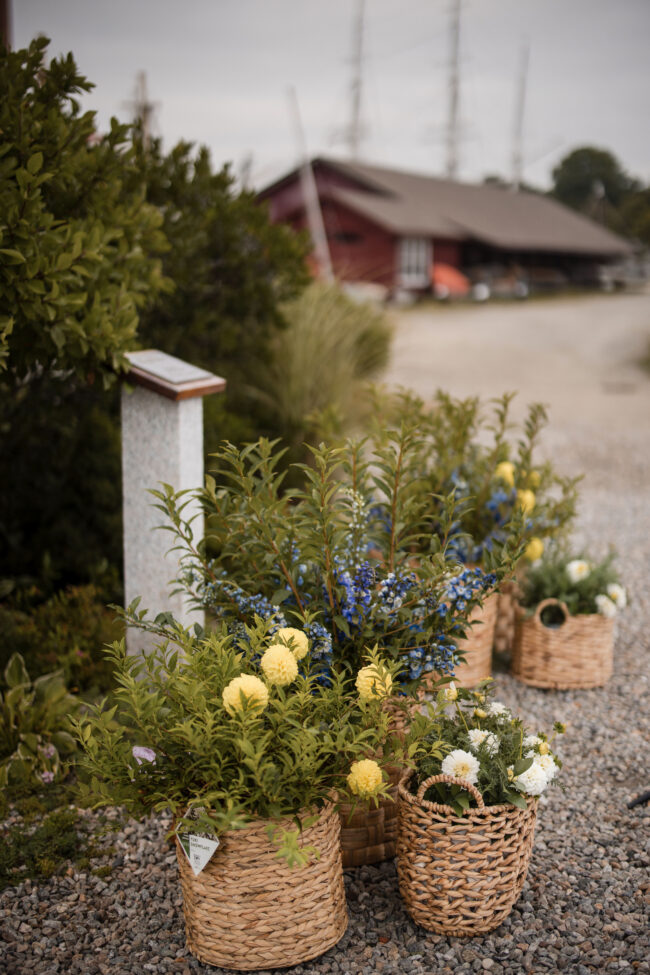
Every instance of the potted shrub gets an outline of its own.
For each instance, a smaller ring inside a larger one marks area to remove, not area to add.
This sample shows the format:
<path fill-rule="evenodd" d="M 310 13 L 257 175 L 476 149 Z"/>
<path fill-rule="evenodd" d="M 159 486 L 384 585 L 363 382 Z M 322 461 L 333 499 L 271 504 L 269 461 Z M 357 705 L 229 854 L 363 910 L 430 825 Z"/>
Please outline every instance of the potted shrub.
<path fill-rule="evenodd" d="M 282 451 L 264 439 L 241 450 L 227 443 L 215 455 L 216 475 L 198 495 L 205 512 L 208 529 L 206 540 L 196 543 L 183 509 L 188 497 L 167 488 L 154 493 L 168 518 L 183 560 L 180 584 L 234 634 L 253 611 L 276 629 L 298 627 L 308 635 L 312 660 L 324 683 L 335 673 L 356 674 L 367 662 L 368 651 L 376 646 L 387 664 L 396 664 L 402 675 L 394 680 L 390 697 L 394 730 L 408 722 L 409 707 L 404 694 L 415 695 L 424 672 L 454 673 L 457 645 L 472 609 L 496 583 L 498 576 L 475 568 L 467 578 L 455 558 L 446 557 L 447 532 L 413 563 L 413 549 L 424 526 L 426 492 L 414 486 L 420 464 L 421 440 L 415 427 L 406 423 L 374 441 L 372 447 L 363 441 L 338 448 L 323 447 L 313 450 L 313 467 L 299 465 L 305 487 L 284 492 L 284 476 L 277 470 Z M 375 834 L 362 862 L 373 862 L 378 850 L 395 850 L 377 833 L 374 810 L 372 823 L 364 835 Z M 439 515 L 450 527 L 454 522 L 455 500 L 451 496 Z M 344 847 L 349 851 L 355 843 L 344 835 Z M 382 558 L 372 556 L 381 540 Z"/>
<path fill-rule="evenodd" d="M 360 702 L 348 691 L 344 677 L 333 674 L 325 684 L 313 674 L 303 631 L 276 636 L 260 619 L 232 635 L 224 625 L 211 632 L 190 633 L 164 615 L 151 622 L 135 611 L 126 620 L 159 635 L 159 645 L 142 657 L 128 657 L 123 643 L 115 643 L 109 652 L 116 673 L 115 707 L 98 706 L 74 723 L 89 781 L 81 790 L 89 805 L 121 805 L 133 817 L 170 810 L 183 896 L 187 943 L 191 952 L 203 962 L 235 969 L 273 968 L 298 964 L 318 956 L 338 942 L 347 927 L 336 797 L 365 799 L 386 795 L 386 778 L 373 756 L 387 734 L 388 716 L 382 712 L 380 698 Z"/>
<path fill-rule="evenodd" d="M 560 549 L 551 552 L 531 567 L 522 585 L 517 613 L 517 623 L 512 659 L 512 672 L 520 680 L 533 686 L 557 689 L 590 688 L 604 685 L 613 672 L 613 633 L 615 616 L 627 603 L 627 596 L 614 567 L 612 555 L 597 563 L 583 556 L 572 556 Z"/>
<path fill-rule="evenodd" d="M 561 763 L 551 749 L 552 740 L 543 734 L 531 735 L 505 705 L 490 699 L 490 681 L 483 681 L 474 692 L 451 684 L 439 694 L 440 713 L 418 719 L 417 724 L 428 723 L 430 728 L 417 744 L 415 772 L 406 774 L 399 787 L 399 821 L 397 867 L 400 892 L 411 918 L 428 930 L 449 936 L 482 935 L 498 926 L 510 912 L 523 887 L 532 849 L 538 797 L 555 778 Z M 558 723 L 555 733 L 565 730 Z"/>

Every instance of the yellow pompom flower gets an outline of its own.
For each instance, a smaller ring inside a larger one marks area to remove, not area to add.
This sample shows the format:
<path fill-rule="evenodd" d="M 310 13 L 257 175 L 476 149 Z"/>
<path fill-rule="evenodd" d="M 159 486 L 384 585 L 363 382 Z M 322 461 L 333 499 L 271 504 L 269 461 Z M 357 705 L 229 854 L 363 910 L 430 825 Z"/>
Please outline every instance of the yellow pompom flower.
<path fill-rule="evenodd" d="M 509 487 L 513 487 L 515 482 L 514 474 L 515 470 L 515 465 L 509 461 L 503 461 L 496 466 L 495 473 L 495 477 L 505 482 Z"/>
<path fill-rule="evenodd" d="M 539 537 L 532 537 L 528 543 L 524 552 L 524 556 L 528 561 L 533 562 L 537 561 L 542 557 L 544 550 L 544 543 Z"/>
<path fill-rule="evenodd" d="M 532 489 L 539 487 L 541 477 L 538 471 L 532 470 L 528 476 L 528 483 Z"/>
<path fill-rule="evenodd" d="M 383 782 L 383 775 L 380 767 L 374 760 L 366 759 L 352 763 L 350 772 L 347 777 L 347 781 L 351 792 L 356 795 L 362 798 L 369 798 L 376 794 Z"/>
<path fill-rule="evenodd" d="M 300 660 L 304 658 L 308 652 L 309 648 L 309 641 L 307 635 L 301 630 L 291 627 L 284 627 L 277 630 L 273 635 L 274 639 L 279 643 L 287 645 L 293 654 L 296 660 Z"/>
<path fill-rule="evenodd" d="M 381 699 L 387 697 L 392 687 L 392 678 L 388 670 L 383 666 L 373 664 L 360 669 L 357 675 L 356 682 L 356 687 L 361 701 L 366 701 L 374 699 Z"/>
<path fill-rule="evenodd" d="M 245 704 L 250 708 L 264 709 L 268 702 L 268 690 L 264 682 L 254 675 L 243 674 L 232 679 L 224 689 L 222 696 L 224 706 L 231 715 L 242 710 Z"/>
<path fill-rule="evenodd" d="M 270 683 L 282 686 L 290 684 L 298 676 L 298 667 L 296 658 L 290 649 L 285 644 L 274 644 L 266 650 L 261 659 L 260 666 L 265 676 Z"/>
<path fill-rule="evenodd" d="M 527 489 L 517 490 L 517 498 L 519 505 L 526 514 L 535 508 L 536 499 L 534 492 Z"/>
<path fill-rule="evenodd" d="M 549 746 L 546 741 L 542 741 L 538 746 L 538 750 L 540 755 L 545 755 L 549 753 Z"/>

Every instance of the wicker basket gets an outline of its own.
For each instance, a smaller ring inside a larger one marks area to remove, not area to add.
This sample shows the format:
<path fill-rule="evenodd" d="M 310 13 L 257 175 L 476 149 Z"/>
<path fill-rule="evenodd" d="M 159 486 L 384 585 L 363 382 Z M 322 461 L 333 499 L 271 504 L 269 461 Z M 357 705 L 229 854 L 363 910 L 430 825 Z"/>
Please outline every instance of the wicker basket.
<path fill-rule="evenodd" d="M 486 677 L 491 676 L 492 662 L 492 651 L 497 613 L 499 594 L 495 592 L 489 595 L 482 605 L 475 607 L 468 620 L 478 624 L 470 629 L 466 638 L 458 642 L 458 652 L 464 654 L 465 662 L 457 664 L 453 678 L 455 684 L 462 687 L 473 687 Z M 421 694 L 429 691 L 440 675 L 434 672 L 422 676 Z"/>
<path fill-rule="evenodd" d="M 604 685 L 613 673 L 613 633 L 614 621 L 599 614 L 583 614 L 572 616 L 564 603 L 554 599 L 548 599 L 539 603 L 533 615 L 528 618 L 523 607 L 517 606 L 517 622 L 512 661 L 512 672 L 521 681 L 532 686 L 555 689 L 587 689 Z M 558 606 L 564 615 L 564 622 L 556 627 L 548 627 L 541 621 L 541 612 L 548 606 Z"/>
<path fill-rule="evenodd" d="M 333 805 L 327 804 L 315 824 L 305 828 L 300 837 L 300 846 L 314 845 L 321 855 L 303 867 L 289 868 L 267 836 L 268 821 L 260 821 L 246 828 L 225 833 L 215 854 L 200 874 L 195 877 L 177 838 L 176 843 L 183 898 L 187 944 L 190 951 L 202 962 L 228 969 L 251 970 L 293 966 L 321 955 L 339 941 L 348 925 L 339 841 L 339 819 Z M 294 828 L 294 822 L 287 820 L 272 824 L 285 829 Z"/>
<path fill-rule="evenodd" d="M 516 623 L 516 617 L 517 595 L 519 591 L 518 584 L 512 579 L 501 584 L 498 596 L 498 604 L 494 635 L 494 652 L 511 654 L 514 642 Z"/>
<path fill-rule="evenodd" d="M 406 777 L 399 784 L 399 828 L 397 852 L 397 867 L 400 892 L 411 917 L 426 930 L 449 936 L 470 936 L 487 933 L 495 928 L 507 917 L 520 894 L 525 880 L 532 849 L 537 807 L 537 800 L 529 796 L 526 810 L 509 804 L 485 807 L 480 793 L 469 783 L 442 774 L 425 779 L 415 796 L 408 791 Z M 460 785 L 471 793 L 479 806 L 459 817 L 450 806 L 424 800 L 423 796 L 429 786 L 438 782 Z"/>
<path fill-rule="evenodd" d="M 372 803 L 365 802 L 357 803 L 352 813 L 352 804 L 342 804 L 340 810 L 342 859 L 344 868 L 354 867 L 372 864 L 393 858 L 396 852 L 397 830 L 397 787 L 405 769 L 390 765 L 386 770 L 389 776 L 389 788 L 390 798 L 381 798 L 377 807 Z M 402 738 L 407 731 L 410 715 L 419 708 L 419 702 L 413 699 L 390 698 L 383 704 L 390 717 L 389 730 Z"/>

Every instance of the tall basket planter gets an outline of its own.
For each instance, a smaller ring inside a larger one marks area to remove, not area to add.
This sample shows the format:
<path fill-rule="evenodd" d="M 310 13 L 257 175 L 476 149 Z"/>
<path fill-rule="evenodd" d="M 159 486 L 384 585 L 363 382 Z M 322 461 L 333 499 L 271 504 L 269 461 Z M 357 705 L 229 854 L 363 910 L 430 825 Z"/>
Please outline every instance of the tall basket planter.
<path fill-rule="evenodd" d="M 471 689 L 483 679 L 491 675 L 492 665 L 492 651 L 497 617 L 499 594 L 493 591 L 485 600 L 482 606 L 477 606 L 470 615 L 469 622 L 479 624 L 470 628 L 466 637 L 458 642 L 457 651 L 463 654 L 465 660 L 457 665 L 454 674 L 454 684 Z M 440 675 L 436 673 L 424 674 L 421 693 L 431 688 Z"/>
<path fill-rule="evenodd" d="M 400 893 L 413 920 L 429 931 L 450 936 L 472 936 L 487 933 L 495 928 L 507 917 L 520 894 L 526 877 L 532 850 L 538 800 L 528 797 L 526 810 L 507 804 L 486 807 L 480 794 L 471 784 L 443 774 L 426 778 L 414 796 L 407 788 L 408 778 L 404 777 L 399 786 L 399 827 L 397 851 L 397 869 Z M 438 782 L 460 785 L 474 797 L 478 806 L 459 816 L 447 805 L 423 800 L 426 789 Z"/>
<path fill-rule="evenodd" d="M 264 821 L 221 835 L 219 848 L 200 874 L 195 877 L 177 838 L 176 842 L 188 949 L 202 962 L 228 969 L 253 970 L 293 966 L 321 955 L 339 941 L 348 925 L 339 841 L 339 818 L 332 804 L 327 804 L 314 825 L 304 828 L 299 841 L 301 846 L 314 846 L 320 853 L 305 866 L 291 868 L 277 854 L 277 848 L 270 840 L 267 831 L 269 823 Z M 275 828 L 293 829 L 294 822 L 288 820 L 272 824 Z"/>
<path fill-rule="evenodd" d="M 564 603 L 554 599 L 546 599 L 538 604 L 532 616 L 528 616 L 521 606 L 517 606 L 517 620 L 512 660 L 512 672 L 520 681 L 536 687 L 554 689 L 586 689 L 603 686 L 613 673 L 613 633 L 614 621 L 599 614 L 580 614 L 572 617 Z M 549 606 L 558 607 L 564 618 L 562 623 L 552 627 L 545 625 L 541 618 L 542 611 Z"/>

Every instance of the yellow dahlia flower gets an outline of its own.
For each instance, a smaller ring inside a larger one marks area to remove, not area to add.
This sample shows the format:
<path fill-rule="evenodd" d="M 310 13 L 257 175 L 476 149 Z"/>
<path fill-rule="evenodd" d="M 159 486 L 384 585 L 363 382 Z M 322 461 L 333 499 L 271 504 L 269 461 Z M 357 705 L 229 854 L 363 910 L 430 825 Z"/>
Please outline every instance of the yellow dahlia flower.
<path fill-rule="evenodd" d="M 254 675 L 243 674 L 232 679 L 224 689 L 222 696 L 224 706 L 230 714 L 243 710 L 242 696 L 249 708 L 254 707 L 260 710 L 264 709 L 268 702 L 268 690 L 264 682 Z"/>
<path fill-rule="evenodd" d="M 532 537 L 526 547 L 524 553 L 524 557 L 531 562 L 534 562 L 538 560 L 542 557 L 544 550 L 544 542 L 537 537 Z"/>
<path fill-rule="evenodd" d="M 291 627 L 284 627 L 277 630 L 273 635 L 275 640 L 280 643 L 287 645 L 297 660 L 303 659 L 308 652 L 309 648 L 309 641 L 307 635 L 301 630 Z"/>
<path fill-rule="evenodd" d="M 285 644 L 274 644 L 266 650 L 261 659 L 260 666 L 267 680 L 274 684 L 283 686 L 291 683 L 298 676 L 298 667 L 296 658 L 290 649 Z"/>
<path fill-rule="evenodd" d="M 514 476 L 515 466 L 511 461 L 503 461 L 496 466 L 495 473 L 495 477 L 505 482 L 509 487 L 513 487 L 515 482 Z"/>
<path fill-rule="evenodd" d="M 517 490 L 517 497 L 519 505 L 523 510 L 525 514 L 533 510 L 535 506 L 536 500 L 534 492 L 528 489 Z"/>
<path fill-rule="evenodd" d="M 367 701 L 373 699 L 380 699 L 388 696 L 392 687 L 392 678 L 388 670 L 383 666 L 373 664 L 360 669 L 357 675 L 356 682 L 356 687 L 361 701 Z"/>
<path fill-rule="evenodd" d="M 368 759 L 363 759 L 352 764 L 350 772 L 347 777 L 347 782 L 352 793 L 363 798 L 368 798 L 376 794 L 383 781 L 383 776 L 381 768 L 375 761 Z"/>

